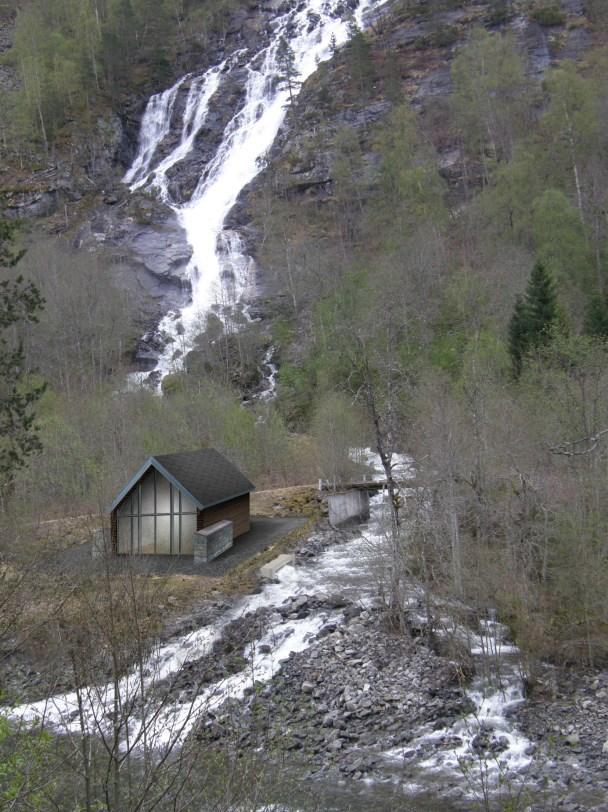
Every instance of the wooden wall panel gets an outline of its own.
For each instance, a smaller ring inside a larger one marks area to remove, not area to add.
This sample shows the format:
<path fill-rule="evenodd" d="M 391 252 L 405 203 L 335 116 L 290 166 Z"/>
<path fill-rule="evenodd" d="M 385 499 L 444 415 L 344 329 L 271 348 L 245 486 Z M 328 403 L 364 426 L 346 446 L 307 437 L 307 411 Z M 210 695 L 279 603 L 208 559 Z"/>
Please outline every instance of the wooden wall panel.
<path fill-rule="evenodd" d="M 117 511 L 114 509 L 111 513 L 111 548 L 114 555 L 118 555 L 118 532 L 117 515 Z"/>
<path fill-rule="evenodd" d="M 250 530 L 250 493 L 244 495 L 204 510 L 205 511 L 198 511 L 197 524 L 197 529 L 202 529 L 220 521 L 229 520 L 233 522 L 234 526 L 234 539 Z"/>

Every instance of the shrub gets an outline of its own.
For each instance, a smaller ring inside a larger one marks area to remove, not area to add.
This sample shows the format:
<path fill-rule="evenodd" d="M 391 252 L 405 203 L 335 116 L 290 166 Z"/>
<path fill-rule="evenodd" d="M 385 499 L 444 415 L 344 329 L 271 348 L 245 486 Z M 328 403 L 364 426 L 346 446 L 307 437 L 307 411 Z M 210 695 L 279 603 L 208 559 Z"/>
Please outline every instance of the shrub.
<path fill-rule="evenodd" d="M 535 7 L 531 15 L 532 19 L 542 26 L 549 27 L 563 25 L 565 22 L 565 16 L 561 10 L 555 5 L 543 5 Z"/>

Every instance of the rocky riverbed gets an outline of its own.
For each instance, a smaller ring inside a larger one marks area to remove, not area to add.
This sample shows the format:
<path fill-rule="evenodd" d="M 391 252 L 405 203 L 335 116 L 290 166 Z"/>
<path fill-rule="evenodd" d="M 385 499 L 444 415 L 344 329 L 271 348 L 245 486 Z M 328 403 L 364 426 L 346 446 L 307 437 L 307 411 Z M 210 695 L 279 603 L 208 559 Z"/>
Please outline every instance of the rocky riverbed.
<path fill-rule="evenodd" d="M 271 624 L 289 618 L 304 618 L 323 607 L 334 615 L 311 647 L 289 658 L 273 681 L 259 690 L 253 685 L 242 701 L 230 701 L 201 721 L 195 734 L 200 741 L 229 743 L 236 748 L 261 746 L 275 754 L 292 753 L 307 769 L 309 778 L 330 774 L 362 778 L 372 773 L 383 751 L 412 740 L 412 730 L 424 723 L 433 722 L 441 726 L 469 710 L 469 703 L 459 686 L 456 664 L 434 654 L 420 639 L 392 631 L 387 626 L 384 614 L 378 609 L 362 609 L 352 604 L 338 608 L 342 601 L 338 595 L 322 602 L 299 595 L 266 618 Z M 226 644 L 226 637 L 221 645 L 213 651 L 216 656 Z M 190 685 L 197 667 L 190 668 Z M 263 623 L 264 618 L 258 616 L 253 623 Z"/>
<path fill-rule="evenodd" d="M 472 739 L 472 758 L 462 760 L 462 774 L 443 774 L 428 766 L 437 751 L 460 753 L 464 740 L 458 726 L 474 711 L 466 676 L 471 677 L 471 658 L 461 646 L 448 647 L 431 636 L 419 635 L 414 615 L 411 624 L 416 633 L 391 629 L 381 608 L 336 591 L 322 595 L 295 594 L 279 606 L 261 608 L 229 623 L 209 654 L 185 666 L 172 688 L 178 701 L 187 704 L 205 687 L 216 686 L 252 665 L 253 679 L 240 696 L 231 696 L 200 716 L 193 734 L 201 746 L 228 748 L 232 753 L 263 752 L 274 762 L 289 765 L 308 781 L 347 786 L 359 781 L 368 798 L 371 786 L 397 785 L 415 797 L 435 784 L 434 791 L 457 808 L 473 809 L 487 791 L 501 803 L 512 803 L 516 809 L 542 810 L 555 808 L 575 812 L 608 810 L 608 752 L 606 721 L 608 717 L 608 672 L 557 674 L 549 667 L 525 702 L 504 712 L 526 745 L 525 758 L 511 766 L 500 758 L 509 740 L 486 722 Z M 322 630 L 305 650 L 295 652 L 281 664 L 269 682 L 255 682 L 254 656 L 272 654 L 271 631 L 291 621 L 302 621 L 323 614 Z M 330 529 L 316 534 L 296 551 L 298 560 L 307 567 L 341 541 Z M 496 766 L 500 777 L 493 789 L 472 777 L 474 766 L 491 774 Z M 398 762 L 386 756 L 401 753 Z"/>
<path fill-rule="evenodd" d="M 562 795 L 560 810 L 608 810 L 608 670 L 583 674 L 572 671 L 559 671 L 549 666 L 543 666 L 526 700 L 515 713 L 517 724 L 530 740 L 534 749 L 534 759 L 526 776 L 530 784 L 552 788 Z"/>
<path fill-rule="evenodd" d="M 330 792 L 332 803 L 324 808 L 385 809 L 475 809 L 485 796 L 493 799 L 490 807 L 537 811 L 552 809 L 605 812 L 608 789 L 608 746 L 606 742 L 608 711 L 608 672 L 560 674 L 546 667 L 526 699 L 518 699 L 517 649 L 505 643 L 504 701 L 480 669 L 475 641 L 498 624 L 487 620 L 476 623 L 470 612 L 471 652 L 463 644 L 429 632 L 420 621 L 419 591 L 413 583 L 407 628 L 397 630 L 387 622 L 369 560 L 382 554 L 377 545 L 381 502 L 377 502 L 369 525 L 348 533 L 337 532 L 323 522 L 296 550 L 296 566 L 286 568 L 276 584 L 268 584 L 245 598 L 228 598 L 220 593 L 171 618 L 150 661 L 150 674 L 155 674 L 147 701 L 162 706 L 155 735 L 182 723 L 192 746 L 223 750 L 232 758 L 255 753 L 274 765 L 294 773 L 303 785 Z M 50 724 L 68 732 L 74 723 L 70 693 L 43 702 Z M 476 691 L 486 686 L 492 716 L 485 713 Z M 38 706 L 20 706 L 24 719 L 35 718 Z M 453 604 L 436 601 L 438 612 Z M 103 687 L 98 688 L 95 701 L 103 701 Z"/>

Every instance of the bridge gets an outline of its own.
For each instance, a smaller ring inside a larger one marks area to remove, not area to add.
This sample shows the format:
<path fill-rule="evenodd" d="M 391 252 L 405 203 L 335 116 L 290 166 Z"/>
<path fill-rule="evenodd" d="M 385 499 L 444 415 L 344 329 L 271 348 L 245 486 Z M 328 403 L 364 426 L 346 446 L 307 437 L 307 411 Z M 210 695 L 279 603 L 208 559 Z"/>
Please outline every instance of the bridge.
<path fill-rule="evenodd" d="M 322 492 L 355 490 L 368 491 L 379 491 L 385 489 L 389 483 L 386 479 L 374 480 L 368 478 L 363 480 L 348 482 L 336 482 L 335 484 L 324 480 L 319 480 L 318 486 L 318 490 Z M 401 479 L 394 479 L 395 485 L 400 488 L 409 488 L 413 489 L 422 487 L 422 483 L 413 478 Z"/>

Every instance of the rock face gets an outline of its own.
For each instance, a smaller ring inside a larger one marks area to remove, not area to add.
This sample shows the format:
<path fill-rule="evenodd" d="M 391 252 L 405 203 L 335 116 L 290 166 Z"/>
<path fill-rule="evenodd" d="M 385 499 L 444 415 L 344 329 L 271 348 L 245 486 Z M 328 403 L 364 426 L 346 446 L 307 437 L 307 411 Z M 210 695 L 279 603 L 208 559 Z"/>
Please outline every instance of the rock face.
<path fill-rule="evenodd" d="M 182 45 L 171 75 L 163 79 L 163 88 L 149 83 L 128 99 L 121 100 L 120 115 L 107 111 L 99 116 L 92 144 L 72 143 L 70 155 L 59 156 L 54 167 L 4 183 L 6 190 L 0 196 L 1 214 L 11 219 L 40 219 L 53 231 L 79 232 L 74 244 L 108 255 L 108 261 L 118 263 L 125 291 L 133 303 L 135 320 L 154 332 L 161 316 L 186 302 L 189 288 L 184 276 L 189 250 L 172 211 L 139 192 L 131 197 L 120 181 L 135 154 L 142 115 L 150 95 L 160 91 L 191 71 L 195 75 L 229 57 L 237 64 L 211 101 L 208 117 L 189 155 L 172 170 L 168 193 L 179 203 L 190 198 L 244 92 L 246 50 L 265 45 L 273 19 L 297 5 L 296 0 L 269 0 L 236 8 L 226 20 L 222 36 L 209 41 L 195 35 Z M 424 117 L 451 92 L 450 62 L 474 24 L 498 27 L 489 17 L 488 5 L 476 2 L 431 16 L 407 11 L 390 0 L 373 14 L 373 45 L 377 74 L 373 90 L 367 100 L 356 96 L 349 87 L 344 55 L 339 53 L 306 82 L 267 157 L 267 167 L 243 193 L 228 218 L 227 227 L 238 230 L 249 252 L 258 260 L 257 289 L 251 312 L 268 322 L 284 306 L 277 292 L 274 270 L 260 262 L 262 239 L 253 222 L 257 198 L 265 184 L 280 176 L 285 194 L 302 204 L 325 203 L 333 194 L 336 134 L 344 130 L 354 133 L 361 145 L 363 173 L 375 166 L 374 132 L 391 111 L 394 102 L 386 97 L 381 71 L 387 52 L 396 58 L 402 93 Z M 521 13 L 499 21 L 502 28 L 511 30 L 528 58 L 529 72 L 540 76 L 555 58 L 579 58 L 590 41 L 586 26 L 571 25 L 561 28 L 559 38 Z M 456 204 L 463 191 L 463 159 L 459 143 L 444 133 L 434 139 L 440 167 Z M 174 148 L 191 80 L 187 79 L 180 88 L 174 110 L 175 124 L 160 148 L 161 156 Z M 0 52 L 11 44 L 12 19 L 0 20 Z M 561 4 L 572 17 L 581 16 L 584 6 L 577 0 Z M 0 86 L 8 87 L 16 79 L 9 69 L 0 65 Z M 158 350 L 148 347 L 147 366 Z M 449 32 L 449 37 L 439 38 L 437 31 Z M 163 340 L 156 332 L 155 345 Z"/>
<path fill-rule="evenodd" d="M 134 318 L 144 326 L 153 327 L 167 310 L 183 306 L 189 294 L 189 285 L 183 275 L 191 253 L 181 228 L 171 210 L 141 194 L 128 201 L 128 192 L 121 181 L 135 154 L 142 115 L 150 95 L 164 88 L 149 85 L 142 87 L 133 97 L 121 100 L 120 114 L 109 111 L 100 114 L 92 134 L 82 143 L 76 131 L 66 154 L 58 147 L 54 163 L 43 170 L 30 173 L 4 166 L 0 194 L 0 216 L 17 220 L 33 220 L 47 230 L 68 235 L 77 249 L 94 250 L 109 262 L 118 265 L 122 285 L 133 304 Z M 260 5 L 237 8 L 227 20 L 222 36 L 208 42 L 202 35 L 182 44 L 172 75 L 163 80 L 164 87 L 189 72 L 199 73 L 237 51 L 253 47 L 264 43 L 275 15 L 290 8 L 290 3 L 271 0 Z M 184 200 L 190 196 L 206 164 L 213 155 L 243 90 L 244 76 L 236 72 L 212 104 L 207 122 L 191 153 L 173 178 L 170 189 L 176 200 Z M 10 49 L 14 26 L 14 16 L 0 11 L 0 52 Z M 11 90 L 17 86 L 17 77 L 9 66 L 0 66 L 0 89 Z M 176 105 L 176 115 L 183 109 L 190 86 L 185 82 Z M 177 137 L 175 130 L 163 146 L 168 152 Z"/>

